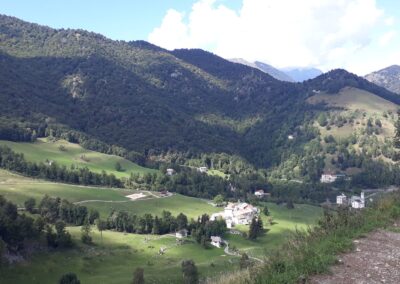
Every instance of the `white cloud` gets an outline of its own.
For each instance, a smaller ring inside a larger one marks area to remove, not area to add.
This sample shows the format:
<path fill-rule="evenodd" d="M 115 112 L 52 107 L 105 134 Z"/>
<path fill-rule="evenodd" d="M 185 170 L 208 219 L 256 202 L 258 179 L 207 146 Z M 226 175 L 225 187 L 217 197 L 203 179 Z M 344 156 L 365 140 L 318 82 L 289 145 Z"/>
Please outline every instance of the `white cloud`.
<path fill-rule="evenodd" d="M 379 39 L 379 44 L 381 47 L 385 47 L 386 46 L 393 40 L 397 33 L 394 29 L 383 34 Z"/>
<path fill-rule="evenodd" d="M 391 32 L 380 36 L 375 36 L 374 31 L 380 28 L 394 25 L 394 19 L 389 17 L 384 18 L 384 11 L 377 7 L 375 0 L 276 0 L 243 0 L 241 9 L 237 11 L 232 10 L 215 0 L 200 0 L 192 6 L 192 10 L 186 16 L 182 13 L 174 10 L 168 11 L 160 27 L 154 29 L 148 38 L 150 42 L 169 49 L 180 48 L 201 48 L 209 50 L 227 58 L 243 58 L 249 60 L 258 60 L 266 62 L 278 67 L 297 66 L 315 66 L 325 69 L 347 66 L 351 60 L 351 56 L 374 43 L 387 45 L 394 36 Z"/>

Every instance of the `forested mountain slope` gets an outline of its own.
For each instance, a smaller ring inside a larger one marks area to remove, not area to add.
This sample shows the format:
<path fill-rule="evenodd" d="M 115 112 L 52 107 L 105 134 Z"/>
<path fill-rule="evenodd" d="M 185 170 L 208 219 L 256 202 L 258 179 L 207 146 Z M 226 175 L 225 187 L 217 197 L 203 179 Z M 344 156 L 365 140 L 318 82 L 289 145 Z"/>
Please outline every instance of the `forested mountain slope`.
<path fill-rule="evenodd" d="M 313 122 L 322 106 L 307 104 L 306 100 L 316 89 L 334 93 L 347 86 L 363 89 L 396 103 L 400 101 L 396 95 L 343 70 L 336 70 L 300 84 L 279 81 L 257 69 L 227 61 L 211 53 L 200 50 L 177 50 L 170 52 L 143 41 L 127 42 L 110 40 L 100 35 L 80 30 L 57 30 L 25 22 L 12 17 L 0 16 L 0 136 L 11 136 L 17 140 L 33 129 L 38 136 L 71 131 L 94 138 L 96 142 L 119 146 L 144 156 L 173 152 L 180 153 L 184 159 L 203 153 L 225 153 L 238 156 L 254 166 L 265 168 L 278 164 L 290 154 L 302 152 L 304 144 L 317 136 Z M 286 137 L 295 133 L 296 138 L 293 142 Z M 16 130 L 24 134 L 16 135 Z"/>

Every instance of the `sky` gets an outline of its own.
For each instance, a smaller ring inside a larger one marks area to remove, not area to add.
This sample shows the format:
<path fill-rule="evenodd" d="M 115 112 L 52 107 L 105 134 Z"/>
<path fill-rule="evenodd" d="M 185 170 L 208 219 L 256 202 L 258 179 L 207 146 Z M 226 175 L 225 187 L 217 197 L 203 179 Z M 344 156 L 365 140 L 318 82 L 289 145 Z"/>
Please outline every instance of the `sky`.
<path fill-rule="evenodd" d="M 251 61 L 261 61 L 279 68 L 292 67 L 315 67 L 325 71 L 336 68 L 344 68 L 359 75 L 364 75 L 370 72 L 395 64 L 400 65 L 400 0 L 394 0 L 165 0 L 113 0 L 0 0 L 0 13 L 20 18 L 24 20 L 56 28 L 79 28 L 99 33 L 116 40 L 145 40 L 168 49 L 183 48 L 201 48 L 212 52 L 225 58 L 241 58 Z"/>

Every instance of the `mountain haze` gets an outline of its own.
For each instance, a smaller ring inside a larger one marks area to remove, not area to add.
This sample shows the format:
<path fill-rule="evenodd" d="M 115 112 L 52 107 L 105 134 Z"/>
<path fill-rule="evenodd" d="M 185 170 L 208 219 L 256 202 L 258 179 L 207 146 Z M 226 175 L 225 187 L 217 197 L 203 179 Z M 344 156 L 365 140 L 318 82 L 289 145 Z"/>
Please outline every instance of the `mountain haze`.
<path fill-rule="evenodd" d="M 320 70 L 315 68 L 285 68 L 281 70 L 286 73 L 289 76 L 296 82 L 302 82 L 306 80 L 312 79 L 324 73 Z"/>

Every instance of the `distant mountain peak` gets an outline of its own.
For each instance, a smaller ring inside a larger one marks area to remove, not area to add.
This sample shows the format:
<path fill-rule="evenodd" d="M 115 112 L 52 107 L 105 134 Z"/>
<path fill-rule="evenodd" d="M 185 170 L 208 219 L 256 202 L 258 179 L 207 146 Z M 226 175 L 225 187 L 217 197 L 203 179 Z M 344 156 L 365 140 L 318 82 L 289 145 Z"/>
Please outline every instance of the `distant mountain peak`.
<path fill-rule="evenodd" d="M 276 68 L 266 63 L 260 61 L 250 62 L 245 60 L 241 58 L 233 58 L 231 59 L 227 59 L 230 61 L 236 63 L 242 64 L 254 68 L 261 70 L 263 72 L 268 74 L 276 79 L 281 81 L 294 82 L 294 80 L 284 72 L 283 72 Z"/>
<path fill-rule="evenodd" d="M 290 67 L 281 69 L 284 72 L 289 76 L 295 81 L 298 82 L 302 82 L 311 79 L 313 79 L 323 73 L 322 71 L 316 68 L 310 67 Z"/>
<path fill-rule="evenodd" d="M 385 68 L 371 73 L 365 76 L 365 79 L 375 84 L 383 87 L 395 93 L 400 94 L 400 66 L 398 65 L 392 65 L 390 66 Z"/>

